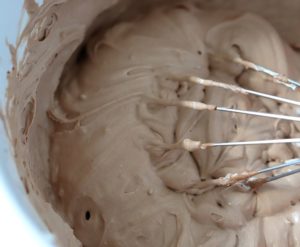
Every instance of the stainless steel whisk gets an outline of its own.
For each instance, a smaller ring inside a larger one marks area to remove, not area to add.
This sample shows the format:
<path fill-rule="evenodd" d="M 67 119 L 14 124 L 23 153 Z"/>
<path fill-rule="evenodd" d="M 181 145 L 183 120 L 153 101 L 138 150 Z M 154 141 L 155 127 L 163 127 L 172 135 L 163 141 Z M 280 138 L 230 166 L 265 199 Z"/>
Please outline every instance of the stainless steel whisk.
<path fill-rule="evenodd" d="M 209 180 L 201 181 L 193 187 L 202 188 L 209 186 L 225 186 L 225 187 L 237 185 L 247 191 L 257 188 L 266 183 L 288 176 L 298 173 L 300 173 L 300 168 L 283 172 L 277 175 L 266 175 L 273 171 L 293 166 L 300 165 L 300 158 L 294 158 L 296 159 L 287 160 L 274 166 L 255 171 L 231 174 L 218 178 Z M 259 117 L 264 117 L 283 120 L 300 122 L 300 117 L 262 112 L 228 108 L 221 106 L 211 105 L 195 101 L 158 99 L 154 99 L 154 102 L 162 105 L 169 106 L 185 107 L 201 111 L 205 110 L 226 112 L 251 115 Z M 266 144 L 278 144 L 289 143 L 300 144 L 300 138 L 288 138 L 284 139 L 275 139 L 250 141 L 228 142 L 204 143 L 200 141 L 196 141 L 189 139 L 184 139 L 178 143 L 167 145 L 166 148 L 171 149 L 183 149 L 190 152 L 200 149 L 204 149 L 222 146 L 253 145 Z M 187 78 L 179 78 L 179 80 L 186 81 L 208 87 L 217 87 L 232 91 L 236 93 L 247 95 L 252 95 L 269 99 L 293 105 L 300 106 L 300 102 L 293 100 L 264 93 L 252 90 L 246 89 L 242 87 L 192 76 Z M 296 90 L 300 86 L 299 82 L 290 79 L 285 76 L 271 70 L 238 57 L 230 60 L 233 62 L 243 66 L 247 70 L 249 69 L 264 74 L 269 78 L 271 82 L 285 86 L 292 90 Z"/>

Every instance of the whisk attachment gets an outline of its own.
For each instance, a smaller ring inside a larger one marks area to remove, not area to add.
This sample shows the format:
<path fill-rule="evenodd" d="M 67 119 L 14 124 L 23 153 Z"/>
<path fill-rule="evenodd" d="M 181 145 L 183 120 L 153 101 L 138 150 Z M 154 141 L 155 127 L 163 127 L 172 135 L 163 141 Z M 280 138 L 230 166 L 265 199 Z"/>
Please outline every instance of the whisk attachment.
<path fill-rule="evenodd" d="M 286 120 L 291 121 L 295 121 L 300 122 L 300 117 L 294 116 L 290 116 L 286 115 L 269 113 L 265 112 L 250 111 L 246 110 L 236 109 L 213 105 L 207 104 L 200 102 L 194 101 L 178 100 L 156 99 L 152 99 L 154 104 L 155 103 L 167 106 L 172 106 L 183 107 L 201 111 L 203 110 L 216 111 L 232 113 L 244 114 L 249 115 L 261 117 L 265 117 L 269 118 Z"/>
<path fill-rule="evenodd" d="M 263 93 L 243 88 L 236 85 L 228 84 L 211 80 L 204 79 L 197 77 L 194 76 L 187 78 L 188 81 L 197 84 L 202 85 L 208 87 L 213 87 L 224 88 L 222 89 L 233 91 L 233 92 L 242 94 L 247 95 L 252 95 L 269 99 L 274 100 L 278 102 L 294 105 L 300 106 L 300 102 L 298 101 L 293 100 L 268 94 Z"/>
<path fill-rule="evenodd" d="M 258 72 L 262 73 L 268 76 L 272 82 L 280 84 L 285 86 L 293 90 L 294 90 L 299 87 L 300 87 L 300 83 L 294 80 L 290 79 L 284 75 L 282 75 L 269 69 L 251 62 L 243 59 L 240 57 L 235 57 L 237 58 L 233 58 L 232 61 L 243 66 L 246 69 L 251 69 Z"/>
<path fill-rule="evenodd" d="M 212 188 L 217 187 L 231 187 L 235 186 L 241 190 L 245 192 L 258 189 L 265 184 L 279 179 L 285 177 L 295 174 L 300 173 L 300 168 L 290 170 L 280 173 L 277 175 L 272 174 L 273 171 L 283 169 L 289 167 L 296 166 L 300 165 L 300 158 L 293 159 L 287 160 L 274 166 L 255 171 L 250 171 L 239 173 L 230 173 L 223 177 L 215 178 L 217 179 L 202 180 L 190 187 L 185 189 L 184 192 L 190 194 L 200 194 Z"/>
<path fill-rule="evenodd" d="M 194 141 L 190 139 L 184 139 L 174 144 L 165 145 L 165 148 L 172 149 L 183 149 L 187 151 L 192 152 L 198 150 L 204 150 L 211 147 L 230 146 L 252 145 L 276 144 L 285 144 L 289 143 L 300 144 L 300 138 L 287 138 L 285 139 L 279 139 L 259 140 L 247 141 L 227 142 L 219 142 L 207 143 L 203 143 L 199 141 Z"/>
<path fill-rule="evenodd" d="M 286 171 L 276 175 L 267 176 L 261 177 L 257 177 L 258 175 L 270 173 L 270 172 L 281 169 L 293 166 L 296 166 L 300 164 L 300 158 L 295 158 L 297 159 L 291 159 L 277 165 L 259 170 L 253 173 L 253 172 L 250 173 L 248 178 L 244 179 L 242 180 L 244 181 L 239 181 L 240 185 L 244 188 L 252 189 L 256 189 L 260 187 L 262 185 L 268 182 L 271 182 L 285 177 L 299 173 L 300 173 L 300 168 L 295 169 Z"/>
<path fill-rule="evenodd" d="M 292 166 L 300 165 L 300 158 L 296 158 L 284 162 L 277 165 L 259 170 L 232 174 L 228 174 L 224 177 L 200 181 L 184 192 L 191 193 L 198 193 L 210 187 L 220 186 L 229 187 L 235 185 L 247 191 L 258 188 L 263 184 L 283 178 L 300 172 L 300 168 L 286 171 L 276 175 L 269 174 L 276 170 Z M 300 122 L 300 117 L 272 113 L 229 108 L 223 106 L 219 106 L 196 101 L 162 99 L 152 98 L 151 101 L 156 104 L 167 106 L 183 107 L 201 111 L 216 111 L 233 113 L 250 115 L 258 117 L 263 117 L 283 120 Z M 219 142 L 205 143 L 186 138 L 174 144 L 164 144 L 162 148 L 169 149 L 182 149 L 189 152 L 193 152 L 197 150 L 205 150 L 209 148 L 225 146 L 255 145 L 276 144 L 300 144 L 300 138 L 273 139 L 265 140 L 260 140 L 225 142 Z M 172 78 L 175 80 L 184 81 L 207 87 L 216 87 L 231 91 L 235 93 L 260 97 L 296 106 L 300 106 L 300 102 L 295 100 L 285 98 L 247 89 L 239 86 L 201 78 L 194 76 L 184 78 Z M 300 83 L 271 70 L 238 57 L 231 60 L 231 61 L 241 65 L 246 69 L 251 69 L 264 74 L 268 77 L 269 81 L 283 85 L 293 90 L 300 88 Z"/>

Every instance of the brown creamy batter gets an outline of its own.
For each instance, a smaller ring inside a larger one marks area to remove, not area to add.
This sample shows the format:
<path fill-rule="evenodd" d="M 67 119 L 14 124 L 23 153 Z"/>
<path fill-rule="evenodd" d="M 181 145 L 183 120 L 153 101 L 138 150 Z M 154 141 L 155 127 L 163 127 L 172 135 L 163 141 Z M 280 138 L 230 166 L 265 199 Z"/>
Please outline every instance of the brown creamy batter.
<path fill-rule="evenodd" d="M 9 76 L 11 81 L 9 90 L 8 123 L 17 161 L 23 163 L 20 173 L 26 183 L 30 183 L 28 194 L 52 232 L 56 233 L 63 246 L 80 246 L 79 239 L 84 246 L 131 247 L 143 246 L 147 247 L 254 246 L 300 246 L 300 175 L 295 175 L 264 185 L 256 191 L 244 191 L 235 186 L 227 188 L 210 186 L 207 181 L 235 173 L 257 170 L 300 155 L 300 150 L 296 145 L 284 144 L 209 148 L 190 152 L 170 147 L 186 138 L 203 142 L 216 142 L 237 141 L 300 137 L 300 125 L 296 123 L 228 113 L 201 111 L 159 104 L 159 100 L 193 100 L 215 105 L 257 111 L 296 115 L 299 110 L 295 107 L 256 97 L 237 94 L 223 89 L 192 84 L 183 79 L 187 76 L 198 76 L 300 101 L 300 93 L 267 81 L 265 77 L 231 62 L 233 58 L 240 57 L 286 75 L 296 80 L 300 79 L 300 56 L 289 45 L 291 38 L 287 36 L 289 43 L 281 38 L 276 29 L 264 18 L 250 12 L 226 10 L 213 10 L 190 3 L 162 5 L 139 15 L 120 15 L 121 21 L 110 23 L 99 28 L 87 29 L 93 22 L 95 17 L 112 3 L 90 0 L 79 9 L 80 1 L 61 1 L 47 1 L 41 9 L 31 1 L 27 1 L 27 7 L 33 18 L 20 40 L 27 38 L 28 46 L 21 61 L 14 61 L 15 67 Z M 85 36 L 89 37 L 70 60 L 66 63 Z M 116 16 L 121 13 L 116 10 L 103 16 Z M 42 41 L 49 39 L 53 46 L 48 48 Z M 284 25 L 279 25 L 279 30 L 283 36 Z M 126 9 L 126 1 L 118 7 Z M 77 239 L 72 235 L 72 231 L 64 221 L 70 225 Z M 13 91 L 19 84 L 18 92 Z M 15 59 L 15 50 L 11 47 Z"/>

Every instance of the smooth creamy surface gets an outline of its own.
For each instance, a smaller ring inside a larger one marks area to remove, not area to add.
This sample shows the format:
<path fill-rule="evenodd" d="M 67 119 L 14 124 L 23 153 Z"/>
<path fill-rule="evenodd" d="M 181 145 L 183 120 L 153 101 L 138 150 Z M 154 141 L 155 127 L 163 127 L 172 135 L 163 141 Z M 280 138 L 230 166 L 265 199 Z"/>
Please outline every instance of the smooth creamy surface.
<path fill-rule="evenodd" d="M 8 94 L 12 106 L 8 111 L 8 121 L 18 161 L 25 165 L 20 171 L 31 183 L 29 195 L 51 230 L 56 233 L 63 246 L 80 246 L 79 239 L 84 246 L 132 247 L 137 246 L 196 246 L 300 246 L 300 175 L 295 175 L 264 185 L 256 191 L 245 192 L 234 186 L 227 188 L 205 186 L 207 181 L 233 173 L 255 170 L 274 165 L 284 160 L 299 157 L 300 151 L 298 147 L 286 144 L 219 148 L 188 152 L 184 150 L 167 148 L 186 138 L 208 142 L 220 142 L 299 137 L 300 125 L 295 123 L 228 113 L 199 111 L 171 106 L 160 105 L 156 99 L 200 101 L 209 104 L 249 110 L 295 115 L 299 110 L 294 107 L 251 96 L 240 95 L 223 89 L 195 85 L 182 79 L 187 76 L 196 76 L 238 85 L 254 90 L 293 99 L 300 99 L 299 92 L 290 90 L 267 81 L 263 75 L 243 68 L 231 62 L 231 58 L 240 57 L 296 79 L 300 79 L 300 57 L 278 33 L 268 21 L 256 14 L 248 12 L 223 10 L 214 11 L 191 3 L 173 4 L 157 7 L 145 14 L 123 20 L 107 30 L 87 30 L 98 14 L 111 5 L 90 0 L 79 9 L 80 1 L 48 1 L 41 10 L 31 1 L 27 1 L 29 11 L 37 20 L 26 28 L 32 32 L 27 36 L 30 47 L 25 50 L 24 58 L 10 76 L 12 82 Z M 65 63 L 83 40 L 85 34 L 89 37 L 65 67 Z M 31 45 L 46 40 L 53 47 Z M 75 238 L 63 218 L 74 231 Z M 284 25 L 279 25 L 280 34 Z M 20 84 L 18 92 L 13 91 Z"/>

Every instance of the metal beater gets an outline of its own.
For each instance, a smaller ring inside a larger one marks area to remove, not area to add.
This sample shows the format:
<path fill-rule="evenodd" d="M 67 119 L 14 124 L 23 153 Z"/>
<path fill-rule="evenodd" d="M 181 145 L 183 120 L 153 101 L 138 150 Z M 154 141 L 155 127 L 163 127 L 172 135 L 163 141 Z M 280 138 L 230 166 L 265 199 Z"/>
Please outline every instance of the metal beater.
<path fill-rule="evenodd" d="M 224 177 L 204 181 L 200 181 L 195 187 L 200 188 L 215 186 L 221 186 L 225 187 L 234 186 L 238 186 L 246 191 L 256 189 L 268 182 L 274 181 L 284 177 L 292 175 L 300 172 L 300 168 L 286 171 L 276 175 L 266 175 L 273 171 L 288 167 L 300 165 L 300 158 L 294 158 L 296 159 L 287 160 L 274 166 L 255 171 L 231 174 L 228 174 Z M 251 115 L 259 117 L 264 117 L 283 120 L 300 122 L 300 117 L 262 112 L 228 108 L 221 106 L 211 105 L 196 101 L 192 101 L 157 99 L 153 99 L 155 103 L 167 106 L 173 106 L 190 108 L 195 110 L 204 111 L 217 111 Z M 275 139 L 250 141 L 228 142 L 204 143 L 200 141 L 196 141 L 189 139 L 184 139 L 177 143 L 166 145 L 166 149 L 183 149 L 190 152 L 200 149 L 205 149 L 222 146 L 250 145 L 271 144 L 276 144 L 289 143 L 300 144 L 300 138 L 287 138 L 285 139 Z M 252 95 L 269 99 L 293 105 L 300 106 L 300 102 L 293 100 L 264 93 L 243 88 L 243 87 L 210 80 L 203 79 L 198 77 L 192 76 L 193 77 L 181 78 L 176 78 L 176 80 L 184 81 L 208 87 L 217 87 L 232 91 L 236 93 L 247 95 Z M 292 90 L 295 90 L 300 87 L 300 83 L 276 72 L 238 57 L 230 60 L 232 62 L 241 65 L 247 70 L 253 70 L 263 74 L 268 77 L 269 81 L 287 87 Z"/>

